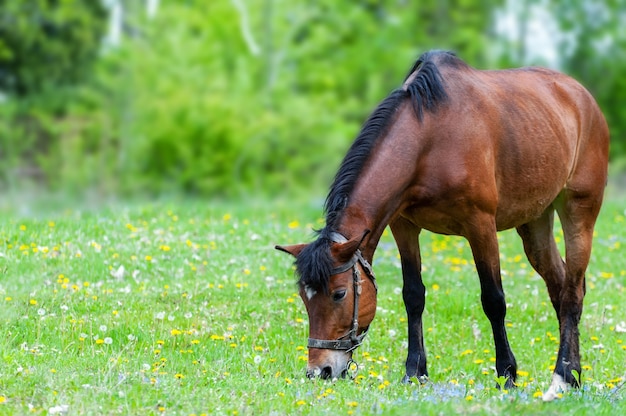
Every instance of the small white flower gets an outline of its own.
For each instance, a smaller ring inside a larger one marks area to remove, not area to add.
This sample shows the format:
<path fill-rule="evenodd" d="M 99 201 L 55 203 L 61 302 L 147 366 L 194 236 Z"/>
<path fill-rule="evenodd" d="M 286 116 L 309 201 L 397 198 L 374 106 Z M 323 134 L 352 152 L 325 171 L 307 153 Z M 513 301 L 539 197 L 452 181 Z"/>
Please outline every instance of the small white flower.
<path fill-rule="evenodd" d="M 56 406 L 50 407 L 48 411 L 50 415 L 66 413 L 69 409 L 69 405 L 58 405 Z"/>
<path fill-rule="evenodd" d="M 261 363 L 262 359 L 262 357 L 258 355 L 255 355 L 254 359 L 254 363 L 257 365 Z"/>
<path fill-rule="evenodd" d="M 165 317 L 165 312 L 159 312 L 155 314 L 155 319 L 159 320 L 163 320 Z"/>
<path fill-rule="evenodd" d="M 119 280 L 122 280 L 124 276 L 125 272 L 125 269 L 123 265 L 120 265 L 118 269 L 116 270 L 111 270 L 110 275 L 111 273 L 111 276 Z"/>
<path fill-rule="evenodd" d="M 136 340 L 136 338 L 133 334 L 129 334 L 127 337 L 128 341 L 132 341 L 131 342 L 135 340 Z"/>
<path fill-rule="evenodd" d="M 100 331 L 105 332 L 107 331 L 107 327 L 106 325 L 102 325 L 99 327 Z"/>
<path fill-rule="evenodd" d="M 105 337 L 104 339 L 104 343 L 108 345 L 110 345 L 114 342 L 113 341 L 111 337 Z"/>
<path fill-rule="evenodd" d="M 186 312 L 188 313 L 185 313 L 184 317 L 187 319 L 189 319 L 194 315 L 190 312 Z"/>
<path fill-rule="evenodd" d="M 67 305 L 63 304 L 65 305 L 61 305 L 60 308 L 63 311 L 67 311 L 69 309 Z"/>
<path fill-rule="evenodd" d="M 39 316 L 44 316 L 46 314 L 46 310 L 44 308 L 40 308 L 37 313 L 38 313 Z"/>

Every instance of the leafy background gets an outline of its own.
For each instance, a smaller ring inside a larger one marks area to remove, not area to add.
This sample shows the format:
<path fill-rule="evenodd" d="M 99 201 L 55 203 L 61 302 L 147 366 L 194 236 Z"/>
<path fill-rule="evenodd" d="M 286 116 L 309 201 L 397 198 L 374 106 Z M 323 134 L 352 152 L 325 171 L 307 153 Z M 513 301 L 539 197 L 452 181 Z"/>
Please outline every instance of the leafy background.
<path fill-rule="evenodd" d="M 626 77 L 626 0 L 568 2 L 552 0 L 511 1 L 493 0 L 364 1 L 308 0 L 221 0 L 155 1 L 3 0 L 0 6 L 0 186 L 4 190 L 44 189 L 78 195 L 127 196 L 178 193 L 212 197 L 243 197 L 297 193 L 321 195 L 367 114 L 401 81 L 416 56 L 429 49 L 452 49 L 470 64 L 480 68 L 500 68 L 530 64 L 551 66 L 575 76 L 594 93 L 608 119 L 612 133 L 611 156 L 615 170 L 624 165 L 626 117 Z M 532 41 L 541 25 L 550 42 Z M 112 28 L 113 16 L 121 11 L 119 34 Z"/>

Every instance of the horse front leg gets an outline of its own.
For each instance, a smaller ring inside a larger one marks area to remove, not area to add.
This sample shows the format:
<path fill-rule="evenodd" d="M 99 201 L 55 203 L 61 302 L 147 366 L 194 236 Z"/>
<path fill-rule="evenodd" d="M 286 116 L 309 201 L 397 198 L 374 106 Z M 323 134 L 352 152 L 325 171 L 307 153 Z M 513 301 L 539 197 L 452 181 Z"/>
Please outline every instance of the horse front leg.
<path fill-rule="evenodd" d="M 426 354 L 424 345 L 422 317 L 425 306 L 425 287 L 422 281 L 421 272 L 421 259 L 419 245 L 419 234 L 421 230 L 406 219 L 398 218 L 390 224 L 400 255 L 403 279 L 403 298 L 406 310 L 408 323 L 408 352 L 406 362 L 406 372 L 402 381 L 408 383 L 414 377 L 423 382 L 428 378 Z"/>
<path fill-rule="evenodd" d="M 498 241 L 495 220 L 492 216 L 487 216 L 483 221 L 474 221 L 475 227 L 467 231 L 466 237 L 470 244 L 480 282 L 482 307 L 491 324 L 495 347 L 497 376 L 506 378 L 505 388 L 514 388 L 517 375 L 517 364 L 509 344 L 505 327 L 506 305 L 501 278 Z"/>

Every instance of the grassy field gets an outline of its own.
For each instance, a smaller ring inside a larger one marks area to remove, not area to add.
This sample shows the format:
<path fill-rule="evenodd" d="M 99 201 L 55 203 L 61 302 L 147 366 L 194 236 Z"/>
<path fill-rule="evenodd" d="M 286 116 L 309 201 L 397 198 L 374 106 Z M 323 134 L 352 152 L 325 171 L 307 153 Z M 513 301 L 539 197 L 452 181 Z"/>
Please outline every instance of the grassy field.
<path fill-rule="evenodd" d="M 519 365 L 519 388 L 507 391 L 496 390 L 492 336 L 479 302 L 479 286 L 467 244 L 463 239 L 423 234 L 424 281 L 428 288 L 425 324 L 431 382 L 423 385 L 400 385 L 406 348 L 406 320 L 402 302 L 399 262 L 393 239 L 385 233 L 373 262 L 380 286 L 378 313 L 365 343 L 354 355 L 361 368 L 354 380 L 323 381 L 305 379 L 307 316 L 296 290 L 291 258 L 273 249 L 274 244 L 302 242 L 311 239 L 311 228 L 320 227 L 321 204 L 279 205 L 211 204 L 194 201 L 141 204 L 21 215 L 18 210 L 4 209 L 0 222 L 0 414 L 144 414 L 167 415 L 322 414 L 343 415 L 378 414 L 482 414 L 519 413 L 612 415 L 626 413 L 626 260 L 625 205 L 622 198 L 606 202 L 598 225 L 592 261 L 587 276 L 587 297 L 580 327 L 583 370 L 583 389 L 567 393 L 559 401 L 543 404 L 540 393 L 548 387 L 557 349 L 558 325 L 542 280 L 529 268 L 515 231 L 500 234 L 503 277 L 509 306 L 507 320 L 510 340 Z"/>

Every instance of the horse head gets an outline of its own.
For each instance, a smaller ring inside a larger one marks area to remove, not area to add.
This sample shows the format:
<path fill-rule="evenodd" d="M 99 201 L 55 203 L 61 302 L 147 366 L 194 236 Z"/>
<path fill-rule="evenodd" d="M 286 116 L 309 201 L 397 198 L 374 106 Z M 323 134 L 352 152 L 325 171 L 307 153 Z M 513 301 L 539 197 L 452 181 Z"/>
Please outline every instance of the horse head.
<path fill-rule="evenodd" d="M 311 378 L 315 377 L 330 378 L 345 377 L 352 361 L 352 353 L 362 342 L 369 326 L 375 316 L 377 287 L 370 264 L 363 257 L 358 248 L 363 237 L 349 240 L 334 231 L 326 241 L 286 246 L 276 246 L 277 249 L 295 256 L 299 276 L 299 292 L 307 311 L 309 319 L 309 328 L 307 377 Z M 311 273 L 312 268 L 323 270 L 321 274 Z M 321 250 L 325 253 L 315 253 Z"/>

